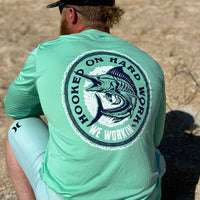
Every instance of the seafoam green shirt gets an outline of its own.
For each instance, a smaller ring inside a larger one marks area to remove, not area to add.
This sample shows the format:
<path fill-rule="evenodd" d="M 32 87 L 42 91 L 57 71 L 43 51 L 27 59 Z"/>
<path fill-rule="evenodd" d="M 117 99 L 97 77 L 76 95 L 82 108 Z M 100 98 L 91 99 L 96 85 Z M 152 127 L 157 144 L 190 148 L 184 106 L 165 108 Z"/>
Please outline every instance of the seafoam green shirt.
<path fill-rule="evenodd" d="M 10 86 L 5 101 L 5 107 L 7 115 L 15 119 L 45 114 L 48 121 L 50 137 L 46 153 L 46 157 L 40 172 L 42 178 L 48 185 L 65 199 L 70 200 L 157 200 L 161 198 L 160 180 L 155 157 L 155 148 L 159 145 L 163 132 L 165 113 L 165 93 L 163 72 L 155 60 L 139 49 L 125 41 L 103 32 L 91 29 L 78 34 L 73 34 L 65 36 L 60 36 L 57 40 L 41 44 L 30 54 L 21 72 Z"/>

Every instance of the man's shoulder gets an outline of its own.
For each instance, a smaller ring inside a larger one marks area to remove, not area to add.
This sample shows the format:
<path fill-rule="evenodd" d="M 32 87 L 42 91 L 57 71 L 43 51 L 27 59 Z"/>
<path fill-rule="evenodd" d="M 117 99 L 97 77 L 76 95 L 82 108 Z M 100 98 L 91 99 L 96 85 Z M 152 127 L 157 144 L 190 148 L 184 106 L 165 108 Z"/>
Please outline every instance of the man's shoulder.
<path fill-rule="evenodd" d="M 40 43 L 38 47 L 40 48 L 54 45 L 58 43 L 59 39 L 60 38 L 58 38 L 53 40 L 47 41 Z"/>

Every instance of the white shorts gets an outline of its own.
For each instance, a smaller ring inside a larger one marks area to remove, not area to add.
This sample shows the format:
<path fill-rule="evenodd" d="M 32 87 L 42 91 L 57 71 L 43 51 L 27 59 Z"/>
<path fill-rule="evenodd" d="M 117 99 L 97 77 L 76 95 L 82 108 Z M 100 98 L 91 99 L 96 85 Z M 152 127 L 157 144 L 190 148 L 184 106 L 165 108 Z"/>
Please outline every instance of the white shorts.
<path fill-rule="evenodd" d="M 37 200 L 62 200 L 63 198 L 57 194 L 51 189 L 43 182 L 40 176 L 39 171 L 45 158 L 45 154 L 49 137 L 48 126 L 39 118 L 26 118 L 21 120 L 16 120 L 12 125 L 9 130 L 8 135 L 9 142 L 13 152 L 18 162 L 22 168 L 26 175 L 32 187 L 35 194 Z"/>

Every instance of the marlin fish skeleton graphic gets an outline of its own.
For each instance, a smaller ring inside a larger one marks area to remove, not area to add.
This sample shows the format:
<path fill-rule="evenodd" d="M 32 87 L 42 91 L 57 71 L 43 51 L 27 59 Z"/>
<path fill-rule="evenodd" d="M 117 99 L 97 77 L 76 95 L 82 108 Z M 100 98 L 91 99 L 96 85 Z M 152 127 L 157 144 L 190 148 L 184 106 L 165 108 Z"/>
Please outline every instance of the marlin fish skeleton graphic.
<path fill-rule="evenodd" d="M 123 71 L 122 67 L 118 67 L 110 69 L 106 74 L 100 75 L 86 75 L 75 72 L 76 74 L 89 80 L 94 84 L 85 90 L 89 92 L 104 93 L 105 95 L 107 100 L 116 106 L 118 105 L 120 106 L 108 109 L 103 108 L 103 105 L 100 97 L 96 94 L 95 95 L 97 99 L 98 106 L 98 110 L 96 116 L 88 126 L 90 126 L 99 120 L 102 115 L 106 116 L 113 119 L 114 123 L 116 123 L 124 119 L 133 115 L 134 109 L 135 109 L 138 97 L 137 96 L 137 91 L 135 85 L 129 76 Z M 115 100 L 113 103 L 113 99 Z"/>

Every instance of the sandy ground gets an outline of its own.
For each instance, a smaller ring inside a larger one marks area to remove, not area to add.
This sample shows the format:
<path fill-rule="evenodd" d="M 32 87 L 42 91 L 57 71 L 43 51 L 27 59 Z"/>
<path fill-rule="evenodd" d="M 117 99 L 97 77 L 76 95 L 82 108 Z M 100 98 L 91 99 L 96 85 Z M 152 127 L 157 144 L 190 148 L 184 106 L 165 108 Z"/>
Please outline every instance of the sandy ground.
<path fill-rule="evenodd" d="M 121 23 L 112 29 L 111 33 L 116 36 L 124 39 L 145 51 L 159 62 L 165 72 L 167 101 L 167 113 L 165 131 L 163 139 L 159 148 L 165 156 L 167 164 L 167 172 L 163 179 L 163 200 L 200 200 L 200 183 L 199 179 L 200 171 L 200 66 L 200 0 L 116 0 L 117 4 L 126 10 Z M 11 82 L 21 69 L 28 55 L 39 43 L 57 38 L 59 31 L 59 13 L 57 9 L 47 10 L 44 5 L 52 1 L 31 0 L 0 0 L 0 128 L 0 200 L 16 200 L 17 198 L 11 183 L 7 175 L 4 154 L 4 142 L 6 135 L 6 124 L 8 120 L 4 113 L 3 100 L 8 87 Z"/>

